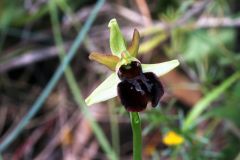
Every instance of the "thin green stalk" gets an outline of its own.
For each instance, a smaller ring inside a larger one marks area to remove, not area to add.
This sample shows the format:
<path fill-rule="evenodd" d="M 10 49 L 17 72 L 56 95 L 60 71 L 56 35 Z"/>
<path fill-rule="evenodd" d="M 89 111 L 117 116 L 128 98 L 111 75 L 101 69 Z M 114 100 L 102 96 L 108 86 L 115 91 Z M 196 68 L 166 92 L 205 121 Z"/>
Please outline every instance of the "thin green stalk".
<path fill-rule="evenodd" d="M 130 116 L 132 129 L 133 135 L 133 160 L 141 160 L 142 158 L 142 141 L 141 124 L 141 120 L 139 115 L 138 112 L 130 112 Z"/>
<path fill-rule="evenodd" d="M 187 116 L 184 122 L 183 127 L 182 126 L 183 131 L 185 131 L 189 129 L 195 125 L 196 121 L 196 120 L 207 107 L 227 89 L 236 81 L 239 79 L 240 79 L 240 73 L 238 72 L 237 72 L 227 79 L 220 85 L 209 93 L 196 104 Z"/>
<path fill-rule="evenodd" d="M 87 119 L 93 130 L 93 131 L 97 138 L 101 146 L 106 153 L 109 159 L 111 159 L 116 160 L 117 158 L 115 154 L 111 148 L 108 142 L 106 137 L 103 132 L 101 128 L 95 120 L 94 117 L 92 117 L 89 110 L 84 101 L 82 97 L 81 92 L 78 86 L 73 73 L 70 67 L 68 66 L 65 71 L 65 74 L 67 82 L 73 95 L 76 102 L 81 110 L 84 111 L 85 114 L 83 114 L 86 119 Z M 55 5 L 55 1 L 49 1 L 49 5 L 51 18 L 53 29 L 55 42 L 60 52 L 60 57 L 62 61 L 65 54 L 65 52 L 63 47 L 63 43 L 60 31 L 60 25 L 58 20 L 56 4 Z"/>
<path fill-rule="evenodd" d="M 2 152 L 7 149 L 7 148 L 19 135 L 32 118 L 41 108 L 48 97 L 49 95 L 52 91 L 63 74 L 66 68 L 76 53 L 80 45 L 83 41 L 92 24 L 98 13 L 103 4 L 104 4 L 105 0 L 98 0 L 88 19 L 84 24 L 81 30 L 74 41 L 68 53 L 61 64 L 59 66 L 50 80 L 47 85 L 42 92 L 35 102 L 31 107 L 31 108 L 28 112 L 19 123 L 8 136 L 4 139 L 0 145 L 0 152 Z"/>
<path fill-rule="evenodd" d="M 59 7 L 65 14 L 66 15 L 70 17 L 72 17 L 74 14 L 72 8 L 68 5 L 67 1 L 63 0 L 59 1 L 56 1 L 56 2 Z M 81 26 L 81 22 L 80 21 L 75 23 L 73 23 L 73 26 L 76 31 L 78 31 L 78 30 Z"/>
<path fill-rule="evenodd" d="M 0 160 L 3 160 L 1 153 L 0 155 Z"/>
<path fill-rule="evenodd" d="M 110 101 L 108 106 L 109 106 L 109 110 L 110 124 L 111 132 L 112 138 L 111 136 L 112 144 L 113 148 L 119 158 L 120 152 L 120 144 L 119 139 L 120 141 L 119 135 L 119 131 L 118 118 L 114 109 L 114 105 L 113 101 Z"/>
<path fill-rule="evenodd" d="M 82 97 L 81 91 L 79 89 L 77 83 L 75 83 L 73 77 L 70 77 L 69 82 L 71 85 L 69 86 L 76 102 L 80 108 L 84 116 L 90 124 L 90 125 L 92 128 L 93 132 L 94 132 L 99 143 L 104 150 L 107 154 L 107 157 L 112 160 L 116 160 L 118 159 L 116 155 L 113 151 L 111 147 L 106 139 L 106 137 L 103 132 L 99 125 L 97 123 L 93 118 L 89 111 L 88 107 Z"/>

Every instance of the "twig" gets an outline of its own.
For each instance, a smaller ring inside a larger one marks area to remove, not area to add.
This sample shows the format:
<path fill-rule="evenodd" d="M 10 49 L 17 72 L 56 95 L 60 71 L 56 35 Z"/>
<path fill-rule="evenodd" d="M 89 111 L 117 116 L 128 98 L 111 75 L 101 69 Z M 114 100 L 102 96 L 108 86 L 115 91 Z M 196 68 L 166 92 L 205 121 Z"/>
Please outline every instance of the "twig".
<path fill-rule="evenodd" d="M 139 24 L 137 25 L 143 26 L 143 20 L 142 16 L 138 13 L 123 6 L 113 4 L 111 8 L 111 4 L 110 6 L 109 4 L 111 10 L 110 9 L 110 13 L 112 11 L 115 11 L 113 12 L 127 19 L 128 20 L 129 20 L 134 23 Z M 114 9 L 112 9 L 113 6 Z"/>
<path fill-rule="evenodd" d="M 50 155 L 56 146 L 58 145 L 64 130 L 66 127 L 71 130 L 75 127 L 75 125 L 79 123 L 81 119 L 79 112 L 74 112 L 71 116 L 64 124 L 59 132 L 55 135 L 53 137 L 46 147 L 33 159 L 39 160 L 43 159 L 47 159 L 47 156 Z"/>
<path fill-rule="evenodd" d="M 225 17 L 221 18 L 215 17 L 201 17 L 200 19 L 195 22 L 182 24 L 183 25 L 177 27 L 182 27 L 182 28 L 186 27 L 190 27 L 190 29 L 213 28 L 213 27 L 217 28 L 234 27 L 240 27 L 240 18 L 233 18 Z M 167 28 L 172 28 L 174 27 L 169 27 L 169 24 L 161 22 L 154 22 L 154 25 L 149 27 L 143 27 L 139 25 L 135 27 L 137 27 L 141 34 L 141 36 L 143 32 L 145 34 L 146 31 L 152 30 L 156 31 L 154 33 L 157 31 L 167 30 Z M 103 39 L 107 39 L 107 36 L 108 30 L 104 29 L 100 31 L 102 32 L 99 31 L 98 27 L 93 27 L 92 30 L 90 38 L 91 38 L 93 42 L 97 41 L 95 42 L 103 41 Z M 133 28 L 128 26 L 124 26 L 126 27 L 122 27 L 121 29 L 127 39 L 130 39 L 132 35 L 131 33 L 132 33 Z"/>
<path fill-rule="evenodd" d="M 47 59 L 56 57 L 59 53 L 57 48 L 54 46 L 55 47 L 50 47 L 48 48 L 31 51 L 29 51 L 20 56 L 18 56 L 4 63 L 1 63 L 0 66 L 0 74 L 16 68 L 26 66 L 37 62 L 42 61 Z M 70 45 L 69 43 L 65 43 L 65 44 L 63 47 L 66 49 L 68 49 Z"/>
<path fill-rule="evenodd" d="M 236 18 L 236 19 L 225 17 L 221 18 L 209 17 L 204 17 L 202 18 L 201 18 L 196 22 L 194 26 L 197 28 L 206 28 L 223 27 L 239 27 L 240 25 L 240 18 Z"/>
<path fill-rule="evenodd" d="M 87 147 L 84 148 L 83 157 L 82 155 L 81 159 L 91 160 L 92 159 L 96 159 L 97 156 L 99 159 L 100 159 L 97 155 L 98 147 L 97 143 L 94 141 L 90 143 L 89 147 L 85 148 Z"/>
<path fill-rule="evenodd" d="M 146 0 L 135 0 L 135 2 L 136 2 L 139 9 L 142 14 L 142 18 L 145 25 L 148 26 L 152 24 L 152 21 L 150 12 L 148 6 L 146 2 Z"/>
<path fill-rule="evenodd" d="M 97 140 L 109 159 L 117 159 L 117 158 L 110 145 L 106 137 L 101 128 L 91 114 L 82 97 L 81 92 L 78 86 L 77 82 L 71 69 L 68 65 L 65 70 L 65 75 L 67 82 L 75 101 L 78 105 L 78 106 L 84 113 L 83 115 L 87 120 L 91 127 L 92 128 Z M 50 0 L 49 5 L 51 15 L 51 19 L 53 28 L 55 42 L 56 44 L 59 48 L 60 55 L 60 59 L 63 60 L 65 53 L 64 48 L 61 47 L 63 43 L 63 42 L 60 29 L 60 25 L 58 20 L 58 16 L 55 2 Z"/>
<path fill-rule="evenodd" d="M 4 125 L 7 119 L 8 111 L 8 107 L 1 107 L 0 110 L 1 111 L 0 114 L 0 133 L 2 133 L 3 128 L 4 130 Z"/>
<path fill-rule="evenodd" d="M 12 159 L 16 160 L 17 159 L 22 159 L 26 153 L 30 152 L 32 148 L 41 137 L 47 129 L 48 126 L 43 126 L 35 130 L 34 131 L 25 141 L 23 144 L 18 147 L 17 151 L 13 155 Z"/>
<path fill-rule="evenodd" d="M 178 20 L 173 27 L 175 27 L 183 25 L 185 23 L 191 18 L 202 13 L 207 5 L 213 0 L 206 0 L 204 1 L 200 1 L 196 3 L 195 2 L 191 9 L 190 9 L 181 17 L 182 18 Z"/>
<path fill-rule="evenodd" d="M 122 6 L 115 4 L 111 4 L 107 3 L 101 8 L 100 13 L 109 13 L 113 15 L 116 14 L 125 18 L 130 21 L 135 23 L 141 26 L 143 26 L 143 20 L 142 16 L 138 13 L 134 11 L 123 6 Z M 92 9 L 92 7 L 85 7 L 85 8 L 81 10 L 73 15 L 69 16 L 65 16 L 63 20 L 63 28 L 68 28 L 77 22 L 82 21 L 84 21 L 87 17 L 91 11 Z M 105 29 L 105 26 L 104 27 Z"/>
<path fill-rule="evenodd" d="M 80 45 L 83 41 L 93 22 L 96 17 L 98 12 L 103 4 L 104 4 L 105 0 L 98 0 L 88 19 L 82 28 L 75 40 L 68 53 L 65 57 L 63 61 L 63 63 L 61 63 L 52 77 L 45 88 L 44 89 L 41 94 L 35 102 L 31 107 L 30 111 L 28 112 L 16 127 L 3 141 L 0 145 L 0 153 L 4 151 L 19 135 L 27 124 L 28 124 L 31 119 L 41 108 L 43 104 L 56 85 L 59 80 L 63 74 L 65 69 L 68 65 L 76 53 L 76 52 Z"/>
<path fill-rule="evenodd" d="M 148 27 L 143 27 L 142 21 L 142 17 L 136 12 L 130 10 L 125 7 L 113 4 L 105 4 L 101 11 L 102 12 L 114 12 L 130 20 L 138 25 L 137 27 L 142 33 L 148 30 L 167 30 L 172 29 L 175 27 L 189 27 L 192 29 L 206 28 L 219 27 L 240 27 L 240 18 L 235 19 L 226 17 L 221 18 L 215 17 L 202 17 L 195 22 L 191 23 L 186 23 L 190 18 L 197 15 L 201 13 L 206 6 L 212 1 L 210 0 L 204 0 L 206 1 L 201 1 L 193 5 L 192 9 L 189 9 L 183 17 L 171 26 L 169 24 L 157 21 L 152 23 L 155 25 Z M 0 74 L 8 71 L 12 69 L 27 65 L 54 57 L 58 55 L 57 49 L 54 47 L 50 47 L 48 48 L 34 51 L 30 51 L 21 56 L 14 58 L 7 62 L 0 64 Z M 93 8 L 89 7 L 82 10 L 78 13 L 73 16 L 65 18 L 65 20 L 63 24 L 63 28 L 67 26 L 72 25 L 73 21 L 81 21 L 86 18 L 89 13 Z M 109 31 L 105 29 L 99 30 L 99 26 L 91 28 L 90 38 L 97 42 L 104 40 L 102 39 L 107 39 L 106 34 L 107 36 Z M 126 37 L 129 38 L 132 36 L 132 27 L 123 27 L 122 30 Z M 65 43 L 65 48 L 68 48 L 69 43 Z"/>

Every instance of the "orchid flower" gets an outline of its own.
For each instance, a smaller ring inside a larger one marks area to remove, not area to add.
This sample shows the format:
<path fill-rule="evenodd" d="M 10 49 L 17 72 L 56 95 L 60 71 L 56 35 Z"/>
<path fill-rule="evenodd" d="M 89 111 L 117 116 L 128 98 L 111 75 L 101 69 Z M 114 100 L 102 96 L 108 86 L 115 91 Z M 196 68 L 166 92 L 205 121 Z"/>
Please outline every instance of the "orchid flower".
<path fill-rule="evenodd" d="M 104 65 L 114 72 L 105 80 L 87 97 L 85 101 L 88 106 L 119 96 L 121 102 L 129 112 L 137 112 L 141 111 L 145 109 L 148 102 L 151 102 L 153 107 L 154 107 L 158 104 L 159 100 L 163 94 L 163 88 L 160 82 L 157 77 L 161 76 L 167 73 L 172 70 L 179 65 L 179 60 L 173 60 L 161 63 L 153 64 L 141 64 L 139 60 L 136 58 L 138 53 L 140 36 L 136 28 L 133 34 L 131 44 L 127 47 L 126 42 L 121 32 L 116 19 L 112 19 L 109 23 L 108 27 L 110 28 L 110 46 L 112 54 L 110 55 L 94 52 L 90 54 L 89 58 L 99 63 Z"/>

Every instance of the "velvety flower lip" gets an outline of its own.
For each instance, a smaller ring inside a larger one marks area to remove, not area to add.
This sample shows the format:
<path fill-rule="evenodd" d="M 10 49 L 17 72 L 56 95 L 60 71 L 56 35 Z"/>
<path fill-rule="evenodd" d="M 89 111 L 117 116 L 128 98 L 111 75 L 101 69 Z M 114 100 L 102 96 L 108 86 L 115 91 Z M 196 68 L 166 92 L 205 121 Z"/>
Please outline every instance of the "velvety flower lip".
<path fill-rule="evenodd" d="M 91 53 L 89 57 L 90 59 L 98 62 L 104 65 L 114 72 L 95 89 L 85 100 L 88 106 L 97 103 L 116 97 L 118 95 L 122 103 L 128 111 L 138 112 L 144 110 L 149 101 L 154 108 L 158 104 L 159 100 L 163 94 L 163 88 L 161 83 L 157 77 L 161 76 L 167 73 L 179 65 L 179 60 L 173 60 L 161 63 L 153 64 L 141 64 L 139 60 L 136 59 L 139 47 L 140 34 L 135 28 L 130 46 L 126 46 L 125 40 L 121 33 L 120 29 L 117 23 L 116 19 L 112 19 L 109 23 L 110 33 L 110 47 L 113 55 L 109 55 L 96 52 Z"/>
<path fill-rule="evenodd" d="M 110 75 L 93 91 L 85 100 L 88 106 L 92 105 L 96 103 L 102 102 L 115 97 L 117 96 L 117 86 L 120 81 L 120 80 L 115 72 Z M 171 60 L 173 61 L 162 62 L 164 63 L 150 64 L 141 64 L 143 72 L 144 73 L 148 72 L 152 72 L 158 77 L 162 76 L 162 75 L 166 74 L 173 69 L 179 65 L 179 64 L 178 60 Z"/>
<path fill-rule="evenodd" d="M 118 76 L 121 80 L 117 87 L 118 93 L 119 99 L 120 97 L 121 102 L 128 112 L 138 112 L 142 111 L 146 108 L 148 103 L 151 102 L 152 107 L 156 107 L 160 99 L 163 95 L 164 91 L 161 82 L 160 82 L 155 74 L 151 72 L 144 73 L 142 72 L 142 68 L 140 63 L 133 60 L 130 64 L 121 66 L 118 71 Z"/>

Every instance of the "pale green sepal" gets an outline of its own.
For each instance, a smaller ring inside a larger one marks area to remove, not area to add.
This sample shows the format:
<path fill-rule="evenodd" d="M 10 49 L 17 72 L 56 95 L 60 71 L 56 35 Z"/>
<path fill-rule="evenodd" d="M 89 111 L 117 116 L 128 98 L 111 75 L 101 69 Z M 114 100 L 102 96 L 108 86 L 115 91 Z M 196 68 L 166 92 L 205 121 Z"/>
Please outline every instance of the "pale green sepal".
<path fill-rule="evenodd" d="M 110 29 L 110 47 L 113 55 L 115 55 L 119 57 L 121 57 L 121 53 L 127 50 L 127 49 L 124 38 L 121 32 L 116 19 L 111 19 L 108 25 L 108 26 Z"/>
<path fill-rule="evenodd" d="M 164 63 L 150 64 L 142 64 L 143 73 L 144 72 L 151 72 L 155 73 L 158 77 L 163 75 L 167 73 L 172 70 L 179 65 L 179 61 L 177 60 L 170 60 L 172 61 L 162 62 Z"/>
<path fill-rule="evenodd" d="M 120 81 L 116 73 L 113 73 L 99 85 L 85 100 L 86 104 L 89 106 L 93 104 L 108 100 L 109 99 L 113 98 L 117 96 L 117 86 Z"/>

